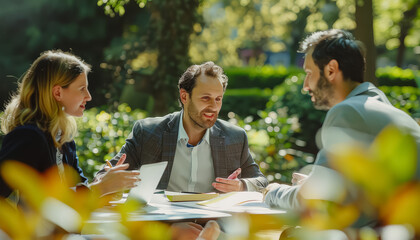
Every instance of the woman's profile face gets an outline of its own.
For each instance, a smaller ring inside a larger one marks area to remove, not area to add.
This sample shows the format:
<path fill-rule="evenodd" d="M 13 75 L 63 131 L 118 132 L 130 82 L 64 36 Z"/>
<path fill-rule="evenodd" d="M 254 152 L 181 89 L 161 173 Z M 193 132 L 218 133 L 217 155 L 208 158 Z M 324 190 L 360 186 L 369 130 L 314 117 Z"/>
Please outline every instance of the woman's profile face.
<path fill-rule="evenodd" d="M 92 99 L 90 94 L 88 90 L 88 82 L 86 74 L 82 72 L 67 88 L 61 88 L 61 98 L 59 101 L 62 105 L 64 107 L 64 111 L 69 115 L 77 117 L 83 116 L 83 112 L 85 108 L 86 103 Z"/>

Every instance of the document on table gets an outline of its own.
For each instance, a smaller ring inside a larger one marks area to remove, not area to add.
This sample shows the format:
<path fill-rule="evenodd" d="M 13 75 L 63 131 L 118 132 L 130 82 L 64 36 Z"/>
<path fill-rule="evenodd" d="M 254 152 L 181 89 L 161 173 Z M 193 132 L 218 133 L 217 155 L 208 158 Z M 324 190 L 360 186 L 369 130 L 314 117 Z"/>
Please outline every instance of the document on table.
<path fill-rule="evenodd" d="M 224 194 L 216 198 L 210 200 L 199 202 L 198 204 L 210 207 L 221 208 L 230 207 L 240 205 L 245 203 L 254 202 L 260 202 L 262 203 L 263 198 L 263 194 L 259 192 L 248 192 L 242 191 L 244 192 L 232 192 Z"/>
<path fill-rule="evenodd" d="M 206 193 L 189 193 L 179 192 L 165 191 L 165 195 L 171 202 L 188 201 L 200 201 L 212 199 L 219 196 L 219 193 L 212 192 Z"/>
<path fill-rule="evenodd" d="M 283 214 L 287 212 L 285 210 L 271 209 L 263 201 L 263 194 L 259 192 L 246 191 L 242 192 L 232 192 L 220 195 L 219 197 L 204 201 L 198 202 L 197 205 L 209 209 L 227 212 L 245 212 L 253 214 Z"/>

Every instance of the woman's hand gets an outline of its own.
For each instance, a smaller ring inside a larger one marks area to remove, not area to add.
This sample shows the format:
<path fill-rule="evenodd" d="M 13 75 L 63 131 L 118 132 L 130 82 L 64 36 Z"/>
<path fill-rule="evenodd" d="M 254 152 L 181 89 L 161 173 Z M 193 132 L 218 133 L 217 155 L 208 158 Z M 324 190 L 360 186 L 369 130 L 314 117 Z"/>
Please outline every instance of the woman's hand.
<path fill-rule="evenodd" d="M 111 168 L 107 166 L 105 168 L 106 172 L 96 179 L 96 181 L 91 184 L 91 188 L 100 192 L 100 196 L 121 191 L 132 188 L 136 186 L 136 182 L 141 181 L 142 180 L 138 177 L 140 173 L 137 171 L 126 171 L 130 164 L 123 164 L 127 155 L 123 154 L 119 161 L 115 166 Z"/>

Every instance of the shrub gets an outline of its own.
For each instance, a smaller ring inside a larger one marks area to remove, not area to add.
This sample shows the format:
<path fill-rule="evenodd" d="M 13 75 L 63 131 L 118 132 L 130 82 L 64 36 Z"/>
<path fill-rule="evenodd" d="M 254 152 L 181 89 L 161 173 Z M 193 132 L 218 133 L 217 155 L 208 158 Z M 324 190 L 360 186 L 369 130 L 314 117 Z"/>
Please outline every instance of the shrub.
<path fill-rule="evenodd" d="M 262 89 L 269 88 L 273 88 L 278 85 L 282 83 L 288 76 L 297 72 L 302 72 L 302 69 L 294 67 L 287 68 L 283 66 L 279 66 L 275 67 L 271 66 L 261 66 L 263 67 L 229 68 L 225 69 L 225 73 L 229 79 L 228 85 L 228 89 L 245 88 L 253 88 L 258 87 Z"/>
<path fill-rule="evenodd" d="M 417 86 L 416 82 L 416 78 L 420 77 L 420 71 L 414 71 L 410 69 L 402 69 L 398 67 L 386 67 L 382 68 L 378 68 L 376 72 L 376 77 L 377 75 L 379 85 L 382 86 L 411 86 L 415 87 Z"/>
<path fill-rule="evenodd" d="M 410 115 L 414 118 L 420 119 L 420 89 L 415 87 L 405 86 L 381 86 L 380 89 L 386 94 L 392 105 L 404 111 Z"/>
<path fill-rule="evenodd" d="M 75 139 L 77 147 L 77 151 L 79 159 L 79 166 L 83 169 L 85 176 L 91 179 L 93 177 L 94 173 L 101 169 L 106 159 L 110 159 L 118 153 L 121 148 L 125 143 L 125 139 L 130 133 L 135 121 L 146 117 L 147 115 L 144 111 L 136 109 L 137 110 L 133 110 L 126 104 L 122 104 L 118 106 L 118 112 L 110 113 L 104 110 L 106 106 L 98 108 L 92 108 L 84 112 L 84 116 L 77 119 L 79 134 Z"/>
<path fill-rule="evenodd" d="M 220 112 L 220 117 L 226 120 L 229 112 L 234 112 L 240 116 L 246 116 L 250 115 L 257 118 L 257 111 L 261 109 L 265 109 L 266 103 L 270 98 L 272 94 L 271 89 L 247 88 L 240 89 L 227 89 L 224 95 L 223 100 L 223 104 L 222 108 Z"/>

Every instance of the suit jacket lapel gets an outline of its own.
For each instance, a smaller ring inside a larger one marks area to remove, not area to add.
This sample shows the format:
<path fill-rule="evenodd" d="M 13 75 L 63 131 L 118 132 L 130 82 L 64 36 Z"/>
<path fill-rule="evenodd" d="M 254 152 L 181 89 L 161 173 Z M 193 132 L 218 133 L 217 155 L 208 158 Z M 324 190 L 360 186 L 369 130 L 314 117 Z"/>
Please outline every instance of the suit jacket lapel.
<path fill-rule="evenodd" d="M 213 162 L 214 167 L 214 171 L 215 177 L 226 177 L 228 176 L 226 163 L 227 159 L 226 149 L 225 144 L 225 137 L 220 129 L 217 125 L 217 121 L 216 124 L 211 128 L 210 129 L 210 143 Z"/>
<path fill-rule="evenodd" d="M 168 165 L 162 177 L 162 181 L 160 182 L 165 182 L 167 186 L 162 186 L 166 189 L 169 182 L 170 177 L 172 168 L 174 162 L 174 158 L 176 149 L 180 116 L 181 116 L 180 112 L 177 112 L 173 118 L 168 122 L 167 129 L 165 129 L 163 133 L 162 146 L 162 161 L 167 161 Z"/>

